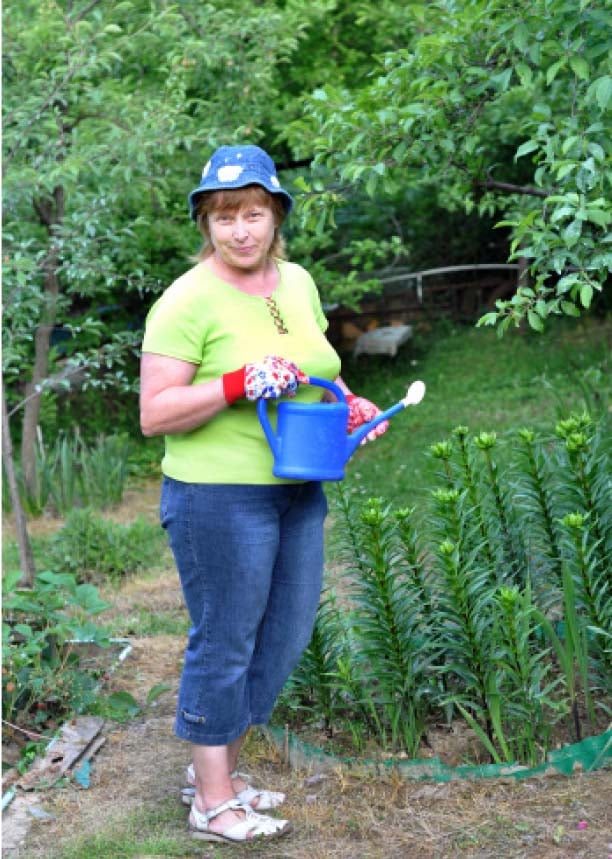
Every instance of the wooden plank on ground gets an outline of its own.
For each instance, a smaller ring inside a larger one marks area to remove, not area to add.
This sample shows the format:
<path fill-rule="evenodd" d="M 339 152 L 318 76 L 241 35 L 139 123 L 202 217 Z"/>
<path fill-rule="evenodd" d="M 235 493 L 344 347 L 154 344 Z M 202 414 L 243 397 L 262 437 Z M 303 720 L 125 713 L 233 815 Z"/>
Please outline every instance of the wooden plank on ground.
<path fill-rule="evenodd" d="M 91 716 L 81 716 L 63 725 L 57 739 L 51 743 L 43 757 L 37 758 L 30 769 L 15 785 L 25 791 L 47 787 L 53 784 L 63 776 L 86 753 L 93 742 L 101 732 L 104 722 L 103 718 Z"/>

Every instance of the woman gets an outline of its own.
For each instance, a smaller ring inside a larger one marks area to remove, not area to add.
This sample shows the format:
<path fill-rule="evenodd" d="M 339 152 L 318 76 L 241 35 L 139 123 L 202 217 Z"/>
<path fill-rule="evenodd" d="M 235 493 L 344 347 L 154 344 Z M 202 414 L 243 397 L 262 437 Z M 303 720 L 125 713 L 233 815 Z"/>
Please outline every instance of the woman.
<path fill-rule="evenodd" d="M 282 804 L 284 794 L 250 787 L 236 771 L 239 752 L 250 727 L 268 721 L 276 699 L 310 639 L 321 588 L 323 563 L 323 524 L 328 507 L 320 483 L 277 479 L 272 474 L 272 457 L 256 414 L 255 400 L 290 395 L 307 402 L 320 398 L 321 389 L 304 384 L 308 374 L 336 380 L 349 395 L 352 429 L 379 411 L 369 401 L 353 396 L 338 378 L 341 361 L 323 334 L 327 326 L 314 283 L 305 270 L 284 260 L 280 227 L 292 207 L 292 198 L 280 185 L 273 162 L 261 148 L 250 146 L 220 147 L 205 167 L 199 185 L 189 196 L 190 213 L 205 240 L 197 263 L 166 290 L 147 316 L 141 368 L 141 426 L 145 436 L 165 435 L 161 519 L 168 533 L 192 625 L 185 655 L 175 726 L 176 735 L 192 743 L 193 765 L 189 769 L 195 789 L 188 823 L 193 836 L 205 840 L 238 841 L 283 835 L 291 828 L 288 821 L 260 813 Z M 369 436 L 381 435 L 387 426 L 381 423 Z"/>

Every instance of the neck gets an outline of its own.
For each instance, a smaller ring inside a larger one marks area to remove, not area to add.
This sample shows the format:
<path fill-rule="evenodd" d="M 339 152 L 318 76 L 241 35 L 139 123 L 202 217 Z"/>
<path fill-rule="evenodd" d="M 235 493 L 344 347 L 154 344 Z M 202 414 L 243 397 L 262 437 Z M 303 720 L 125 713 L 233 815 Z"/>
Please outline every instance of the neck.
<path fill-rule="evenodd" d="M 278 283 L 278 270 L 273 260 L 269 258 L 261 265 L 251 269 L 236 268 L 226 263 L 214 252 L 205 261 L 209 268 L 222 279 L 244 292 L 254 295 L 267 297 L 273 293 Z"/>

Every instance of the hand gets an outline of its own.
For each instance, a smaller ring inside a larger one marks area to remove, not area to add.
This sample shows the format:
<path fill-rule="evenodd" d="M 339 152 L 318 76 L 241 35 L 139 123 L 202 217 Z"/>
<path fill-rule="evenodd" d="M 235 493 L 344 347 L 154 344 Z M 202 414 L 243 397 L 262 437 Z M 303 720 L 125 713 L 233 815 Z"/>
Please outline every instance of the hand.
<path fill-rule="evenodd" d="M 347 430 L 350 435 L 357 429 L 364 424 L 369 422 L 381 414 L 381 410 L 369 400 L 352 394 L 347 394 L 346 398 L 349 409 L 348 425 Z M 387 429 L 389 425 L 388 419 L 380 423 L 367 434 L 360 444 L 364 444 L 368 441 L 372 441 L 383 434 Z"/>
<path fill-rule="evenodd" d="M 277 356 L 266 356 L 261 362 L 245 365 L 245 397 L 250 401 L 254 401 L 260 398 L 277 398 L 283 395 L 294 397 L 300 383 L 308 383 L 308 378 L 293 362 Z"/>

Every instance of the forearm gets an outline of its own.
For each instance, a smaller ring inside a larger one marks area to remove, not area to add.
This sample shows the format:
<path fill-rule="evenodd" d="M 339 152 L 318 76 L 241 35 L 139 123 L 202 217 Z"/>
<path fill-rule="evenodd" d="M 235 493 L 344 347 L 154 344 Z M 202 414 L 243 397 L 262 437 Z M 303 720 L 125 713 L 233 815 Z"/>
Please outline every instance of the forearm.
<path fill-rule="evenodd" d="M 188 432 L 206 423 L 227 406 L 223 391 L 222 379 L 217 379 L 212 381 L 191 385 L 179 385 L 168 387 L 152 396 L 145 398 L 141 397 L 141 405 L 140 409 L 142 433 L 146 436 L 153 436 Z"/>

